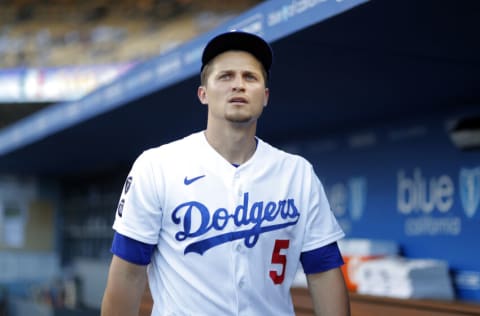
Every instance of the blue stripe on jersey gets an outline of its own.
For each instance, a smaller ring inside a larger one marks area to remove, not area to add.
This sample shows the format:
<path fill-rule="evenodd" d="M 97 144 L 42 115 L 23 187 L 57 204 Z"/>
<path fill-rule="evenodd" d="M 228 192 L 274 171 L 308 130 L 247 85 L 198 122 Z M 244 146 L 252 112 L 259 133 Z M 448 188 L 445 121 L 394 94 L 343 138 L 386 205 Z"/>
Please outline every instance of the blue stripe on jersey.
<path fill-rule="evenodd" d="M 152 254 L 154 250 L 155 246 L 132 239 L 128 237 L 115 232 L 113 240 L 111 249 L 112 253 L 125 260 L 129 262 L 134 263 L 140 265 L 147 265 L 150 263 Z"/>
<path fill-rule="evenodd" d="M 323 272 L 331 269 L 339 267 L 344 264 L 344 262 L 336 242 L 330 244 L 317 249 L 301 253 L 300 259 L 305 273 L 308 274 Z"/>

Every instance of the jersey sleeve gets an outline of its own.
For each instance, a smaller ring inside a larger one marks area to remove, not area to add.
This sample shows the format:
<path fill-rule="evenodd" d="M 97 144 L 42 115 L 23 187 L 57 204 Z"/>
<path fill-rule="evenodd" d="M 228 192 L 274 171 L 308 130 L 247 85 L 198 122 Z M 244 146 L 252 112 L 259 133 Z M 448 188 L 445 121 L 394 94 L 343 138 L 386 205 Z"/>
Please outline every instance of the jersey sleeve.
<path fill-rule="evenodd" d="M 316 249 L 301 253 L 300 259 L 305 273 L 308 274 L 323 272 L 328 270 L 342 266 L 344 262 L 336 242 L 324 246 Z"/>
<path fill-rule="evenodd" d="M 138 241 L 122 235 L 115 232 L 112 244 L 111 251 L 112 253 L 125 260 L 139 265 L 148 265 L 151 261 L 151 257 L 153 253 L 155 246 Z"/>
<path fill-rule="evenodd" d="M 154 245 L 157 244 L 162 221 L 162 209 L 159 194 L 160 185 L 158 181 L 161 176 L 158 170 L 154 170 L 151 154 L 147 151 L 140 155 L 134 163 L 129 173 L 121 194 L 119 203 L 117 209 L 113 229 L 120 234 L 143 243 Z"/>
<path fill-rule="evenodd" d="M 312 166 L 310 164 L 310 184 L 309 193 L 310 195 L 308 199 L 309 203 L 303 247 L 302 248 L 302 252 L 307 252 L 311 250 L 317 249 L 332 243 L 344 237 L 345 234 L 339 225 L 331 209 L 322 184 L 314 171 Z"/>

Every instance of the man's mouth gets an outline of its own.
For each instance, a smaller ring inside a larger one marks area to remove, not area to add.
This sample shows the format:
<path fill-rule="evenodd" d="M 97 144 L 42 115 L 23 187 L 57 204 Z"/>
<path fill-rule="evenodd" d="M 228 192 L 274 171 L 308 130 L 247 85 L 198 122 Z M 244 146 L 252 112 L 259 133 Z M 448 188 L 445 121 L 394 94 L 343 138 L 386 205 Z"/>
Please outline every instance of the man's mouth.
<path fill-rule="evenodd" d="M 247 100 L 245 98 L 239 97 L 236 97 L 232 98 L 228 101 L 231 103 L 247 103 Z"/>

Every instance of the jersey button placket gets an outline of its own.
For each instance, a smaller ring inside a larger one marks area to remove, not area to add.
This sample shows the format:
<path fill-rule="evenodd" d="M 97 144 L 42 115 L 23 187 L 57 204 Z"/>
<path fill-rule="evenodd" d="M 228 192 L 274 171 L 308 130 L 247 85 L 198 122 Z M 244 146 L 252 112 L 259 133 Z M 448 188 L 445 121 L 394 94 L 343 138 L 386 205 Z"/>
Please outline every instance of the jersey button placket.
<path fill-rule="evenodd" d="M 248 274 L 248 261 L 246 257 L 246 249 L 244 245 L 244 238 L 232 241 L 232 254 L 234 261 L 234 266 L 235 284 L 237 295 L 238 311 L 238 315 L 244 315 L 248 304 L 245 293 L 248 288 L 247 276 Z M 232 183 L 232 197 L 235 201 L 235 207 L 244 203 L 244 193 L 241 174 L 237 171 L 233 176 Z M 235 227 L 235 230 L 244 230 L 249 228 L 239 226 L 241 227 Z"/>
<path fill-rule="evenodd" d="M 236 250 L 236 245 L 240 242 L 237 240 L 231 241 L 229 246 L 230 248 L 230 256 L 232 260 L 232 271 L 233 275 L 232 282 L 232 286 L 234 290 L 236 300 L 235 307 L 238 315 L 239 305 L 239 300 L 238 277 L 238 271 L 240 265 L 238 261 L 238 254 Z M 239 176 L 236 169 L 231 175 L 230 180 L 230 184 L 229 197 L 231 205 L 231 209 L 233 213 L 234 211 L 239 204 L 239 199 L 237 193 L 238 182 Z M 231 231 L 233 232 L 239 229 L 237 226 L 232 226 Z M 231 215 L 233 216 L 236 214 L 232 213 Z"/>

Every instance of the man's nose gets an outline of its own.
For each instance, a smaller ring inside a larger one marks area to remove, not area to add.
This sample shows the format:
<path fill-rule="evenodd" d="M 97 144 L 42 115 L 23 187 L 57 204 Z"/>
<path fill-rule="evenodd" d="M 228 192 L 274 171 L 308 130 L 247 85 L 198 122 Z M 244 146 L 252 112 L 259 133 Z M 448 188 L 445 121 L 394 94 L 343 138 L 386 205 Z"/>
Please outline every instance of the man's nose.
<path fill-rule="evenodd" d="M 236 76 L 233 82 L 233 90 L 236 91 L 243 91 L 245 88 L 245 84 L 244 79 L 240 76 Z"/>

